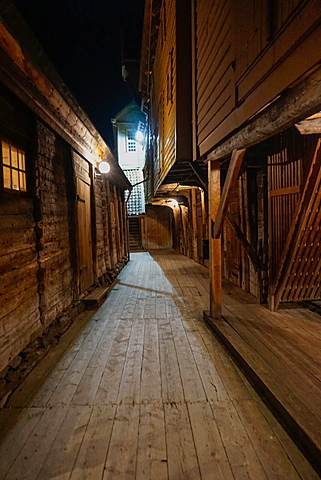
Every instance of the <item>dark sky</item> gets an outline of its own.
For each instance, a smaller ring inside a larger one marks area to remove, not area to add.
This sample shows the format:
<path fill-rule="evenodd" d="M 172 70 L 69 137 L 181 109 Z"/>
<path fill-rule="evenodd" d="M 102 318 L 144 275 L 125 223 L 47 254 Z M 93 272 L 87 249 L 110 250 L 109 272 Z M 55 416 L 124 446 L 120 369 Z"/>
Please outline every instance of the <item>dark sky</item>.
<path fill-rule="evenodd" d="M 87 113 L 105 140 L 112 148 L 111 124 L 110 119 L 130 101 L 132 97 L 121 76 L 121 67 L 122 51 L 125 58 L 135 59 L 139 60 L 143 17 L 144 0 L 14 0 L 14 3 L 27 22 L 42 45 L 47 55 L 62 78 L 82 107 Z"/>

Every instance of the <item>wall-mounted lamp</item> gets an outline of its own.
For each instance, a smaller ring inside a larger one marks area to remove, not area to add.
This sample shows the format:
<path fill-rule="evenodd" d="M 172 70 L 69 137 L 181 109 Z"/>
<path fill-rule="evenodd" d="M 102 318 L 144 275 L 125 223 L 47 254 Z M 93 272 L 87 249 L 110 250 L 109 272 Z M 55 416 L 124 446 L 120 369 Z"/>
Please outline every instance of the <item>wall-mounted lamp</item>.
<path fill-rule="evenodd" d="M 142 142 L 144 140 L 144 136 L 142 132 L 139 129 L 136 133 L 135 137 L 138 142 Z"/>
<path fill-rule="evenodd" d="M 104 161 L 102 161 L 101 163 L 100 161 L 99 167 L 99 171 L 102 173 L 108 173 L 110 170 L 110 166 L 108 162 Z"/>

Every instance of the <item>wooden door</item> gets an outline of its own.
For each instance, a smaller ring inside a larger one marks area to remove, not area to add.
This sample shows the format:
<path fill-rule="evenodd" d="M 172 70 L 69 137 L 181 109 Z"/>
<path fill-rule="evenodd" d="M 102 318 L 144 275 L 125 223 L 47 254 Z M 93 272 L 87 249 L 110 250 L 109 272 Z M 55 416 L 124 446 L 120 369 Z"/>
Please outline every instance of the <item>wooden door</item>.
<path fill-rule="evenodd" d="M 90 186 L 79 178 L 77 178 L 77 205 L 78 227 L 78 241 L 79 263 L 79 284 L 80 294 L 93 284 L 93 270 L 92 247 L 91 224 L 91 213 L 90 190 Z"/>

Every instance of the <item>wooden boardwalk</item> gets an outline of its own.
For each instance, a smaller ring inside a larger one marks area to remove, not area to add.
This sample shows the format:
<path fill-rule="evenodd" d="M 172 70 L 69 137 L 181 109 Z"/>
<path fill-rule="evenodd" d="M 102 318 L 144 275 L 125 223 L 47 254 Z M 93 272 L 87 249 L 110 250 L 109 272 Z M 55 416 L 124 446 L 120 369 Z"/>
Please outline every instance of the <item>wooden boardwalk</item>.
<path fill-rule="evenodd" d="M 240 291 L 231 285 L 225 285 L 223 320 L 208 319 L 215 332 L 227 347 L 237 361 L 246 371 L 248 376 L 269 403 L 273 411 L 281 418 L 291 435 L 297 442 L 320 474 L 321 470 L 321 317 L 305 308 L 281 307 L 278 312 L 271 312 L 264 306 L 257 304 L 252 296 Z"/>
<path fill-rule="evenodd" d="M 60 343 L 36 368 L 0 412 L 0 480 L 116 480 L 121 479 L 136 480 L 196 480 L 200 479 L 217 480 L 315 480 L 319 478 L 292 441 L 270 413 L 203 321 L 203 311 L 208 305 L 208 288 L 207 269 L 174 252 L 132 253 L 132 260 L 120 274 L 119 281 L 98 312 L 85 312 L 65 335 Z"/>

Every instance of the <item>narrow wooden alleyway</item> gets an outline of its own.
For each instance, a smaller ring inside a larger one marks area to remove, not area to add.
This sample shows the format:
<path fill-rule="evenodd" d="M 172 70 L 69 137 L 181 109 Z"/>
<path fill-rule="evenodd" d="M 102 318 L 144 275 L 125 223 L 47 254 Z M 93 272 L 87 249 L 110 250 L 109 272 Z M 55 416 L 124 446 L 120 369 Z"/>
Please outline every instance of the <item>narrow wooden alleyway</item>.
<path fill-rule="evenodd" d="M 3 433 L 0 448 L 0 479 L 5 480 L 82 480 L 133 479 L 174 480 L 239 480 L 244 479 L 263 480 L 313 480 L 319 478 L 296 447 L 265 406 L 203 322 L 203 311 L 208 305 L 208 283 L 206 269 L 185 257 L 172 252 L 132 253 L 131 261 L 121 273 L 119 281 L 102 307 L 96 313 L 84 312 L 58 345 L 36 368 L 0 412 L 0 428 Z"/>

